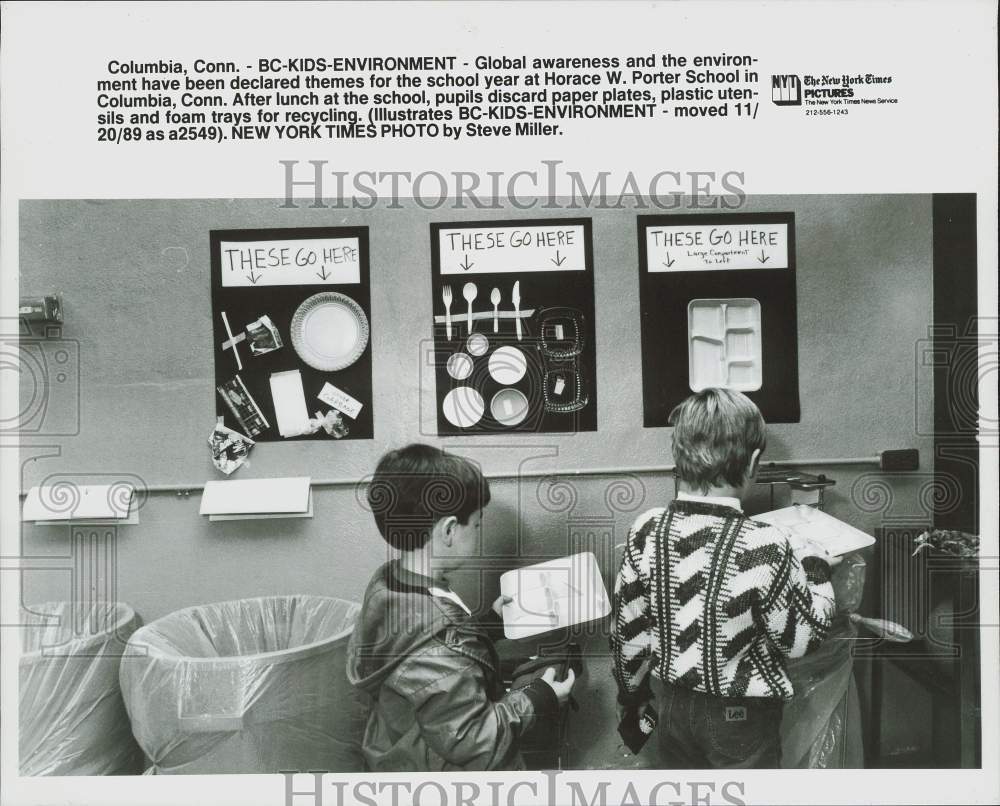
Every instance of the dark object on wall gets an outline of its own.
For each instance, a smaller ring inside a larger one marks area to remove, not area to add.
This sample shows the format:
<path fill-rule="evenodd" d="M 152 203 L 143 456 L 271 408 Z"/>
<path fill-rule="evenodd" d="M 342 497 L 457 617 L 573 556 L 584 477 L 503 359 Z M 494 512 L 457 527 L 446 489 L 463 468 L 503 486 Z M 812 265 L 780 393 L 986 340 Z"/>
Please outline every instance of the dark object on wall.
<path fill-rule="evenodd" d="M 905 472 L 914 471 L 919 469 L 919 453 L 918 449 L 896 449 L 882 451 L 879 455 L 879 469 L 884 472 Z"/>
<path fill-rule="evenodd" d="M 719 351 L 724 376 L 758 405 L 767 423 L 799 422 L 800 414 L 798 383 L 794 213 L 763 213 L 759 214 L 686 214 L 638 216 L 638 238 L 643 380 L 644 427 L 666 426 L 670 410 L 693 392 L 691 359 L 698 339 Z M 760 322 L 720 322 L 719 334 L 689 336 L 689 305 L 695 301 L 739 301 L 749 312 L 751 303 L 758 302 Z M 740 342 L 759 341 L 759 355 L 746 361 L 749 346 Z M 725 380 L 705 385 L 727 385 Z"/>
<path fill-rule="evenodd" d="M 333 441 L 322 429 L 283 438 L 272 395 L 272 374 L 299 371 L 308 418 L 332 409 L 318 397 L 327 384 L 362 406 L 344 421 L 349 430 L 343 439 L 369 439 L 373 437 L 371 319 L 368 235 L 367 227 L 306 228 L 211 231 L 213 344 L 216 388 L 243 386 L 260 411 L 250 436 L 258 442 L 293 440 Z M 267 352 L 251 349 L 263 316 L 279 337 Z M 229 402 L 216 394 L 216 414 L 224 416 L 227 427 L 243 432 Z M 338 335 L 327 347 L 310 340 L 309 320 L 317 333 L 325 329 Z"/>
<path fill-rule="evenodd" d="M 40 297 L 22 297 L 19 301 L 19 317 L 30 322 L 39 322 L 57 324 L 63 322 L 63 311 L 60 297 L 56 294 Z"/>
<path fill-rule="evenodd" d="M 435 379 L 438 434 L 467 435 L 531 432 L 570 433 L 597 429 L 596 359 L 591 218 L 554 218 L 550 219 L 481 221 L 431 224 L 431 239 L 434 352 L 432 369 Z"/>

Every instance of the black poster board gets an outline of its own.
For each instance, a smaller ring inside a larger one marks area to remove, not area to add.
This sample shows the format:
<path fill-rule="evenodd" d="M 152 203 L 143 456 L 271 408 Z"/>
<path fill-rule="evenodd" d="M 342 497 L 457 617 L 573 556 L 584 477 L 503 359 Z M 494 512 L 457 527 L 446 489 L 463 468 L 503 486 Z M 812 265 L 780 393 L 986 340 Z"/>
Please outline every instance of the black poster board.
<path fill-rule="evenodd" d="M 800 414 L 798 380 L 794 213 L 763 213 L 759 214 L 685 214 L 638 216 L 638 228 L 644 419 L 644 427 L 666 426 L 670 410 L 694 391 L 700 379 L 692 374 L 690 357 L 699 346 L 689 344 L 689 307 L 694 300 L 747 300 L 741 315 L 759 316 L 759 326 L 752 336 L 758 340 L 759 360 L 747 362 L 746 376 L 735 375 L 731 365 L 725 365 L 726 353 L 721 351 L 719 380 L 706 385 L 729 385 L 733 383 L 758 405 L 767 423 L 799 422 Z M 723 320 L 721 345 L 739 334 L 727 331 Z M 698 303 L 694 308 L 708 311 L 713 302 Z M 720 302 L 721 318 L 727 315 Z"/>
<path fill-rule="evenodd" d="M 437 223 L 430 225 L 434 324 L 434 361 L 438 434 L 447 435 L 596 431 L 597 412 L 592 233 L 590 218 L 554 218 L 548 219 Z M 476 287 L 471 335 L 468 324 L 468 304 L 462 291 L 469 282 Z M 444 296 L 446 286 L 451 289 L 451 333 L 449 337 Z M 513 298 L 515 282 L 520 292 L 520 316 L 516 316 Z M 499 292 L 498 315 L 494 330 L 493 288 Z M 481 344 L 469 343 L 473 333 Z"/>
<path fill-rule="evenodd" d="M 335 440 L 322 429 L 313 434 L 283 437 L 279 433 L 270 382 L 272 373 L 299 370 L 309 417 L 334 408 L 317 397 L 327 382 L 362 405 L 355 418 L 342 417 L 349 430 L 344 439 L 369 439 L 373 437 L 372 405 L 371 308 L 370 301 L 368 227 L 324 227 L 312 228 L 210 230 L 212 287 L 214 367 L 217 387 L 239 376 L 269 426 L 253 439 L 257 441 Z M 335 370 L 318 369 L 305 361 L 294 347 L 291 330 L 294 316 L 304 302 L 319 294 L 327 295 L 317 300 L 344 301 L 344 310 L 363 313 L 357 319 L 360 334 L 357 340 L 358 355 L 348 366 Z M 252 356 L 246 326 L 266 314 L 279 333 L 284 346 L 271 352 Z M 238 431 L 244 431 L 222 396 L 216 393 L 217 415 L 224 416 L 226 425 Z M 243 370 L 238 369 L 233 347 L 223 347 L 232 337 L 241 340 L 235 345 Z M 229 333 L 221 313 L 225 312 Z"/>

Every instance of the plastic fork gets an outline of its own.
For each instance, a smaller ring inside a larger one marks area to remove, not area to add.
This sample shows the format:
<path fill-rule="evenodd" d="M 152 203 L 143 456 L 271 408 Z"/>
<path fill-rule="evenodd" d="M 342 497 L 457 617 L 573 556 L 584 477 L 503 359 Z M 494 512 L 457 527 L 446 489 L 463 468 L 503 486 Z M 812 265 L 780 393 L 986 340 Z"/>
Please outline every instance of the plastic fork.
<path fill-rule="evenodd" d="M 442 292 L 442 299 L 446 309 L 445 313 L 446 335 L 448 340 L 451 340 L 452 336 L 452 329 L 450 311 L 451 304 L 453 299 L 451 285 L 444 285 Z"/>

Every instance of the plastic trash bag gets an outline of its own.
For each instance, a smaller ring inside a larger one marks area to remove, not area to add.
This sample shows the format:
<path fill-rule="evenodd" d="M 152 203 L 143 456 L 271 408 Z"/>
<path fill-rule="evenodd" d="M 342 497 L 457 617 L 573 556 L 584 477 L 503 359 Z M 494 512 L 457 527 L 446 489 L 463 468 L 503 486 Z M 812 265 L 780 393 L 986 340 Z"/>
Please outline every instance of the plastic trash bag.
<path fill-rule="evenodd" d="M 832 581 L 836 598 L 837 612 L 828 637 L 818 649 L 802 658 L 790 660 L 787 669 L 796 696 L 785 705 L 782 720 L 782 766 L 786 768 L 863 768 L 864 760 L 860 707 L 853 671 L 853 645 L 858 632 L 847 616 L 860 605 L 865 580 L 866 564 L 860 554 L 847 555 L 834 570 Z"/>
<path fill-rule="evenodd" d="M 835 595 L 836 611 L 839 613 L 856 611 L 860 605 L 862 600 L 866 578 L 867 565 L 863 556 L 859 553 L 847 554 L 840 563 L 833 568 L 831 580 Z"/>
<path fill-rule="evenodd" d="M 138 630 L 129 641 L 130 656 L 121 664 L 121 685 L 133 730 L 155 773 L 274 773 L 287 770 L 359 771 L 364 768 L 360 748 L 368 707 L 346 680 L 346 648 L 360 605 L 338 599 L 303 595 L 240 600 L 194 607 L 175 612 Z"/>
<path fill-rule="evenodd" d="M 142 769 L 142 754 L 133 737 L 119 686 L 119 663 L 128 639 L 138 627 L 141 620 L 129 606 L 121 603 L 99 603 L 88 607 L 70 602 L 50 602 L 31 606 L 24 616 L 26 626 L 20 630 L 22 655 L 19 660 L 19 769 L 22 776 L 138 774 Z"/>

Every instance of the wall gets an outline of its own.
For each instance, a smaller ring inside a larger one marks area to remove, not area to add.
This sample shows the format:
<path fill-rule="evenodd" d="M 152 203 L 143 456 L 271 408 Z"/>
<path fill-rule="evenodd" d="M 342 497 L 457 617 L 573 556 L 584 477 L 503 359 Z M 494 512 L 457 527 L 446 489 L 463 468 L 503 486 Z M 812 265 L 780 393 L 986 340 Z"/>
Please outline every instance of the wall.
<path fill-rule="evenodd" d="M 386 448 L 419 438 L 478 459 L 487 472 L 557 469 L 568 473 L 558 480 L 497 481 L 486 523 L 486 582 L 481 596 L 473 573 L 455 584 L 471 600 L 493 601 L 495 568 L 511 566 L 513 557 L 553 557 L 592 541 L 607 571 L 635 513 L 670 498 L 671 482 L 665 475 L 646 474 L 617 483 L 611 478 L 572 479 L 572 469 L 669 464 L 669 429 L 642 429 L 636 226 L 634 209 L 566 212 L 592 216 L 597 310 L 598 432 L 578 435 L 438 439 L 434 434 L 434 394 L 420 356 L 431 331 L 429 222 L 469 219 L 544 217 L 561 211 L 289 210 L 270 200 L 141 200 L 133 201 L 25 201 L 21 203 L 20 268 L 21 295 L 61 292 L 65 300 L 64 338 L 78 342 L 80 355 L 79 434 L 24 439 L 22 483 L 25 489 L 53 473 L 135 475 L 148 484 L 197 483 L 217 477 L 205 442 L 214 420 L 208 230 L 222 228 L 364 225 L 370 227 L 375 440 L 257 445 L 238 477 L 311 474 L 314 478 L 362 478 Z M 871 456 L 885 448 L 918 447 L 921 472 L 887 477 L 880 487 L 869 468 L 816 466 L 838 481 L 828 496 L 828 510 L 864 529 L 875 528 L 879 514 L 859 509 L 852 497 L 874 510 L 888 490 L 896 517 L 923 518 L 927 476 L 933 466 L 930 435 L 932 386 L 914 364 L 915 344 L 926 336 L 932 313 L 931 199 L 927 196 L 800 196 L 749 198 L 744 211 L 793 211 L 796 217 L 801 423 L 771 427 L 766 459 Z M 191 604 L 272 593 L 305 592 L 357 598 L 386 551 L 353 488 L 316 489 L 314 519 L 210 524 L 198 515 L 198 495 L 153 494 L 140 510 L 140 525 L 119 527 L 115 547 L 117 597 L 133 605 L 147 621 Z M 23 553 L 56 570 L 24 572 L 25 602 L 67 597 L 70 588 L 68 528 L 24 525 Z M 54 410 L 50 424 L 73 417 Z"/>

